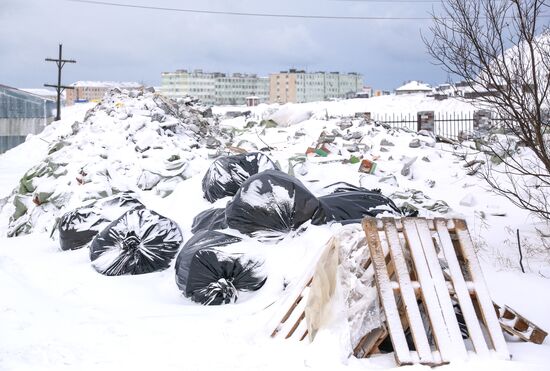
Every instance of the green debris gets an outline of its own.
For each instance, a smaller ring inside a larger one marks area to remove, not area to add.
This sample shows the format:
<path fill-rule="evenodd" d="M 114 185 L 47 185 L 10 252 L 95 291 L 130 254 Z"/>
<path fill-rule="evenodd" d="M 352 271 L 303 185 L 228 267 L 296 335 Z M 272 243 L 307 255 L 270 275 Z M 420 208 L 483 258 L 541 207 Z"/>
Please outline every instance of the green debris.
<path fill-rule="evenodd" d="M 351 155 L 349 161 L 351 164 L 355 164 L 360 162 L 362 160 L 358 157 L 353 155 Z"/>
<path fill-rule="evenodd" d="M 322 157 L 327 157 L 328 155 L 329 154 L 322 149 L 317 149 L 316 148 L 315 153 L 318 155 Z"/>

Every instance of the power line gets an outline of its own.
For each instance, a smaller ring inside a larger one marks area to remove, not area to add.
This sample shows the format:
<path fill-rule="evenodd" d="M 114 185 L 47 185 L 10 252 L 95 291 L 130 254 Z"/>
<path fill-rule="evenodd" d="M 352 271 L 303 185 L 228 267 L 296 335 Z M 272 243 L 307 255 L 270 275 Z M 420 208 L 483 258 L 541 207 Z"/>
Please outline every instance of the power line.
<path fill-rule="evenodd" d="M 116 7 L 131 8 L 150 10 L 169 11 L 187 13 L 215 15 L 242 16 L 272 18 L 303 19 L 334 20 L 381 20 L 385 21 L 408 20 L 432 20 L 433 16 L 415 17 L 399 17 L 377 16 L 340 16 L 318 15 L 294 14 L 261 13 L 243 12 L 220 11 L 208 10 L 161 7 L 141 5 L 137 5 L 109 2 L 105 1 L 85 0 L 66 0 L 66 1 Z M 406 0 L 394 0 L 383 2 L 388 4 L 392 3 L 418 3 L 423 2 L 428 3 L 440 3 L 442 0 L 422 0 L 418 1 Z M 446 17 L 437 17 L 441 20 L 452 20 L 452 18 Z M 358 0 L 362 1 L 381 2 L 381 0 Z M 550 15 L 541 15 L 540 18 L 549 18 Z"/>
<path fill-rule="evenodd" d="M 220 11 L 193 9 L 174 8 L 138 5 L 126 4 L 102 1 L 86 0 L 67 0 L 67 1 L 117 7 L 135 8 L 139 9 L 154 10 L 179 12 L 201 14 L 219 15 L 240 16 L 259 17 L 282 18 L 305 19 L 343 20 L 431 20 L 433 17 L 404 17 L 360 16 L 340 16 L 318 15 L 292 14 L 257 13 L 241 12 Z"/>

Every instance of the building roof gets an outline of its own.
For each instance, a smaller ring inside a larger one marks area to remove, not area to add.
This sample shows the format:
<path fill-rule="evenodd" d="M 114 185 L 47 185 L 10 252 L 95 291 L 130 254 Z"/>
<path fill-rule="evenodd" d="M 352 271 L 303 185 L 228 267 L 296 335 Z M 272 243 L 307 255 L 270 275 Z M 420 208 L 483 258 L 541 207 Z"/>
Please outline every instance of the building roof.
<path fill-rule="evenodd" d="M 427 84 L 417 81 L 413 80 L 396 89 L 396 92 L 410 91 L 414 91 L 423 92 L 432 91 L 432 88 Z"/>
<path fill-rule="evenodd" d="M 0 85 L 0 89 L 3 89 L 10 90 L 21 95 L 25 95 L 29 97 L 38 98 L 42 100 L 52 100 L 52 99 L 45 96 L 40 95 L 35 92 L 31 92 L 32 89 L 21 89 L 1 84 Z M 45 89 L 39 89 L 42 90 L 47 90 Z"/>
<path fill-rule="evenodd" d="M 89 87 L 112 88 L 130 88 L 128 89 L 136 88 L 140 88 L 144 86 L 140 83 L 134 82 L 125 82 L 103 81 L 78 81 L 71 84 L 71 86 L 76 87 Z"/>

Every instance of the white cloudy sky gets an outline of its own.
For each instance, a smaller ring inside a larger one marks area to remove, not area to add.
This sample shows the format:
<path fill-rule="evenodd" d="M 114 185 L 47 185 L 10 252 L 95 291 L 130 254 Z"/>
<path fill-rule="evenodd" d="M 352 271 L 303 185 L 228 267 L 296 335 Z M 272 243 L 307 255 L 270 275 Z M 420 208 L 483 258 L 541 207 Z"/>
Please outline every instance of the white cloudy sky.
<path fill-rule="evenodd" d="M 63 82 L 67 84 L 79 80 L 99 80 L 140 81 L 150 85 L 159 85 L 161 71 L 201 68 L 208 71 L 257 73 L 264 75 L 291 67 L 314 71 L 321 70 L 363 73 L 365 84 L 377 88 L 394 89 L 407 80 L 416 79 L 431 83 L 443 82 L 448 77 L 436 66 L 432 65 L 420 37 L 420 32 L 427 32 L 428 20 L 327 20 L 270 18 L 196 14 L 104 6 L 60 0 L 0 0 L 0 84 L 29 88 L 56 81 L 56 65 L 44 61 L 44 57 L 56 57 L 59 42 L 63 44 L 64 56 L 79 61 L 74 65 L 67 65 L 64 70 Z M 432 7 L 437 11 L 438 3 L 424 0 L 268 0 L 105 0 L 110 2 L 162 7 L 241 12 L 353 16 L 408 17 L 427 17 Z"/>

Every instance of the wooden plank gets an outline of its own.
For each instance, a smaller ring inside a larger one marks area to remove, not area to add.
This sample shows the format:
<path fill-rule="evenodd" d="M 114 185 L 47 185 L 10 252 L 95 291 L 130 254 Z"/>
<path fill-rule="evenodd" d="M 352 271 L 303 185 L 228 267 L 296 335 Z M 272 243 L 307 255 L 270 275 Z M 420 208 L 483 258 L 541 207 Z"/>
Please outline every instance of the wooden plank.
<path fill-rule="evenodd" d="M 399 365 L 412 364 L 413 359 L 410 354 L 398 310 L 393 291 L 390 284 L 390 279 L 388 274 L 384 255 L 378 233 L 376 220 L 372 218 L 365 218 L 362 223 L 371 255 L 372 262 L 375 272 L 375 279 L 380 297 L 392 343 L 396 360 Z"/>
<path fill-rule="evenodd" d="M 380 344 L 388 335 L 386 328 L 382 324 L 382 327 L 377 328 L 373 330 L 366 335 L 362 338 L 354 349 L 354 353 L 355 357 L 359 358 L 363 358 L 371 354 Z"/>
<path fill-rule="evenodd" d="M 388 243 L 391 256 L 395 266 L 395 271 L 399 285 L 400 292 L 404 303 L 406 315 L 419 358 L 421 364 L 435 364 L 434 360 L 425 330 L 423 324 L 415 293 L 411 281 L 410 276 L 403 253 L 401 243 L 397 229 L 393 219 L 387 218 L 383 218 L 384 229 Z"/>
<path fill-rule="evenodd" d="M 435 221 L 435 227 L 438 234 L 439 243 L 442 251 L 448 264 L 453 288 L 465 320 L 469 335 L 474 347 L 476 353 L 483 356 L 488 354 L 489 350 L 485 341 L 472 301 L 470 297 L 470 293 L 462 273 L 451 238 L 448 231 L 446 220 L 437 218 Z"/>
<path fill-rule="evenodd" d="M 491 300 L 489 294 L 477 257 L 474 250 L 471 238 L 464 220 L 454 219 L 454 229 L 459 242 L 460 251 L 464 259 L 477 293 L 476 297 L 479 304 L 480 310 L 496 353 L 503 359 L 509 359 L 510 355 Z"/>
<path fill-rule="evenodd" d="M 445 320 L 443 316 L 436 291 L 422 247 L 422 243 L 414 219 L 405 218 L 402 222 L 405 236 L 413 259 L 416 274 L 422 288 L 421 292 L 423 300 L 432 328 L 435 339 L 443 362 L 449 362 L 452 357 L 452 343 L 446 328 Z"/>
<path fill-rule="evenodd" d="M 452 346 L 450 350 L 451 357 L 466 360 L 468 355 L 460 330 L 454 309 L 441 267 L 432 238 L 432 233 L 429 228 L 426 220 L 418 218 L 416 222 L 417 231 L 420 239 L 430 274 L 433 280 L 434 286 L 446 327 Z"/>
<path fill-rule="evenodd" d="M 309 286 L 306 286 L 302 292 L 295 305 L 291 309 L 287 315 L 283 320 L 277 333 L 286 338 L 290 338 L 293 334 L 296 329 L 299 325 L 305 318 L 305 309 L 307 302 L 307 296 L 309 292 Z"/>

